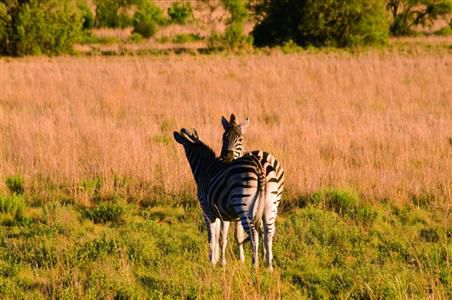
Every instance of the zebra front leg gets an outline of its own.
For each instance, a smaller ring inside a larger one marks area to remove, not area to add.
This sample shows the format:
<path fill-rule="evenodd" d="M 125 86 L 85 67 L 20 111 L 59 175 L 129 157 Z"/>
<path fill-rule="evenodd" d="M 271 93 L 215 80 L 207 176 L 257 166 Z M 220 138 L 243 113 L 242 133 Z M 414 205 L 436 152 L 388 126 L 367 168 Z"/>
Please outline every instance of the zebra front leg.
<path fill-rule="evenodd" d="M 219 227 L 220 223 L 219 219 L 215 219 L 214 222 L 207 218 L 205 218 L 205 223 L 206 221 L 207 228 L 209 247 L 209 261 L 213 264 L 215 265 L 218 260 L 218 256 L 217 251 L 218 247 Z"/>
<path fill-rule="evenodd" d="M 214 242 L 213 249 L 213 255 L 214 253 L 213 261 L 212 261 L 214 265 L 218 262 L 220 254 L 220 238 L 221 224 L 221 220 L 217 218 L 213 224 L 214 232 L 213 237 Z"/>
<path fill-rule="evenodd" d="M 221 252 L 222 258 L 221 263 L 224 267 L 226 264 L 226 255 L 227 237 L 228 231 L 230 223 L 229 221 L 223 221 L 221 232 Z"/>
<path fill-rule="evenodd" d="M 236 242 L 238 243 L 239 251 L 239 257 L 241 262 L 244 263 L 245 261 L 244 248 L 244 244 L 245 238 L 246 240 L 245 233 L 243 227 L 240 222 L 235 222 L 235 234 Z"/>

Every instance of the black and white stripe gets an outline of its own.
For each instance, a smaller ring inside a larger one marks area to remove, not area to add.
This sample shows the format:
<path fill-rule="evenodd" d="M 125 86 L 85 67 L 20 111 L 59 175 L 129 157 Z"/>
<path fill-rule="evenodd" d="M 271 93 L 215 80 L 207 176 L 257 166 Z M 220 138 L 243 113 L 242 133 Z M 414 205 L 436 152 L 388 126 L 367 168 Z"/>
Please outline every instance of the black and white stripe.
<path fill-rule="evenodd" d="M 272 200 L 268 203 L 264 211 L 264 252 L 271 269 L 272 254 L 271 249 L 272 238 L 275 233 L 275 222 L 277 215 L 278 206 L 281 200 L 282 194 L 284 189 L 285 173 L 279 161 L 270 153 L 262 151 L 254 151 L 246 153 L 244 157 L 250 156 L 256 158 L 264 168 L 267 188 L 270 191 Z M 225 162 L 230 162 L 241 157 L 244 149 L 244 140 L 243 135 L 250 122 L 249 117 L 239 124 L 237 124 L 235 114 L 231 114 L 229 122 L 226 118 L 222 117 L 222 124 L 224 128 L 223 141 L 221 157 Z M 236 229 L 236 239 L 239 244 L 240 254 L 240 259 L 244 261 L 243 252 L 243 247 L 241 244 L 244 239 L 243 230 L 238 223 Z"/>
<path fill-rule="evenodd" d="M 249 237 L 252 248 L 253 265 L 257 267 L 258 261 L 257 249 L 259 236 L 256 229 L 268 206 L 268 202 L 272 200 L 269 195 L 265 178 L 265 170 L 257 157 L 249 155 L 235 160 L 229 163 L 217 158 L 212 149 L 200 141 L 196 132 L 190 133 L 187 129 L 183 129 L 179 132 L 174 132 L 174 139 L 183 146 L 197 185 L 198 195 L 204 215 L 208 231 L 209 247 L 209 258 L 215 264 L 219 257 L 219 240 L 221 223 L 240 220 L 242 226 Z M 267 227 L 264 222 L 264 231 L 271 232 Z"/>

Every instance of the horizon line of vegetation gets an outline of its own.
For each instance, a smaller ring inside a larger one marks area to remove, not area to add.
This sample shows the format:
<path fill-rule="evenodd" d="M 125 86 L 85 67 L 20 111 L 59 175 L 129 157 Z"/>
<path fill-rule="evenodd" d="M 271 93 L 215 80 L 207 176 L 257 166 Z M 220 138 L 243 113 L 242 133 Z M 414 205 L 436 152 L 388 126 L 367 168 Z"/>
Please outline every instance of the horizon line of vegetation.
<path fill-rule="evenodd" d="M 390 36 L 404 36 L 416 34 L 416 28 L 430 26 L 440 18 L 449 23 L 435 33 L 442 35 L 452 35 L 452 19 L 447 20 L 452 12 L 452 0 L 325 0 L 321 1 L 307 0 L 222 0 L 218 2 L 228 14 L 225 22 L 226 28 L 224 33 L 213 32 L 207 38 L 194 35 L 181 35 L 172 40 L 177 43 L 206 40 L 208 50 L 230 50 L 257 47 L 284 47 L 347 48 L 366 46 L 386 45 Z M 195 22 L 194 10 L 189 1 L 181 0 L 173 2 L 165 12 L 151 0 L 93 0 L 95 10 L 84 0 L 28 0 L 24 1 L 0 1 L 0 55 L 17 56 L 46 54 L 55 55 L 66 53 L 74 53 L 73 45 L 77 43 L 93 43 L 106 41 L 93 35 L 93 28 L 120 28 L 133 27 L 133 32 L 127 41 L 136 42 L 154 36 L 160 27 L 175 24 L 183 25 Z M 253 19 L 255 25 L 249 35 L 244 33 L 245 24 Z M 205 5 L 214 6 L 209 0 L 202 0 Z"/>

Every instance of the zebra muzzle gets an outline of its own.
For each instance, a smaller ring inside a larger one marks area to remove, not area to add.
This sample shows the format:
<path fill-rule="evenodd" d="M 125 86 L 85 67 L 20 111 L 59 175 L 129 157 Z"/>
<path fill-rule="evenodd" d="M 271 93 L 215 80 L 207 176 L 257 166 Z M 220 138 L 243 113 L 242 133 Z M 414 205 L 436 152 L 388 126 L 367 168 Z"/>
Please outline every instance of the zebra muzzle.
<path fill-rule="evenodd" d="M 224 157 L 224 161 L 229 162 L 233 160 L 234 158 L 234 152 L 232 151 L 227 151 L 226 155 Z"/>

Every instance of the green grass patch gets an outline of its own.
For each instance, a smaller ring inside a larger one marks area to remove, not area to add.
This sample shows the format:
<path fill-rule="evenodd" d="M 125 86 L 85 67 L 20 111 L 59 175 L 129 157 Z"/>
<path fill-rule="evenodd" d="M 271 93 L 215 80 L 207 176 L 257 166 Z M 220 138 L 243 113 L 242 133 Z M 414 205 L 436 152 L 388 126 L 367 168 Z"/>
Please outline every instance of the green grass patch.
<path fill-rule="evenodd" d="M 125 299 L 165 298 L 169 299 L 226 298 L 242 298 L 245 293 L 251 298 L 285 298 L 289 299 L 310 298 L 450 298 L 452 282 L 449 259 L 452 248 L 450 241 L 452 230 L 439 212 L 413 206 L 396 205 L 391 202 L 369 205 L 354 192 L 346 189 L 326 189 L 304 198 L 304 206 L 281 213 L 277 220 L 277 230 L 273 245 L 275 264 L 275 270 L 271 273 L 267 271 L 260 252 L 261 267 L 257 272 L 252 269 L 249 245 L 246 245 L 246 262 L 243 266 L 238 260 L 237 248 L 230 230 L 226 267 L 212 266 L 208 261 L 207 233 L 199 206 L 194 199 L 181 195 L 167 195 L 127 204 L 123 198 L 116 200 L 100 200 L 88 208 L 57 202 L 51 202 L 32 207 L 22 206 L 22 222 L 0 223 L 0 299 L 30 298 Z M 95 191 L 97 182 L 86 182 L 85 187 Z M 14 209 L 1 209 L 0 216 L 10 215 Z M 367 216 L 361 209 L 370 210 L 372 217 Z"/>
<path fill-rule="evenodd" d="M 123 206 L 119 204 L 114 203 L 104 202 L 92 208 L 85 208 L 83 211 L 83 217 L 92 221 L 95 223 L 118 223 L 123 220 L 124 210 Z"/>
<path fill-rule="evenodd" d="M 7 177 L 5 183 L 11 193 L 19 195 L 21 195 L 23 194 L 25 190 L 24 185 L 24 180 L 22 176 L 18 175 Z"/>

